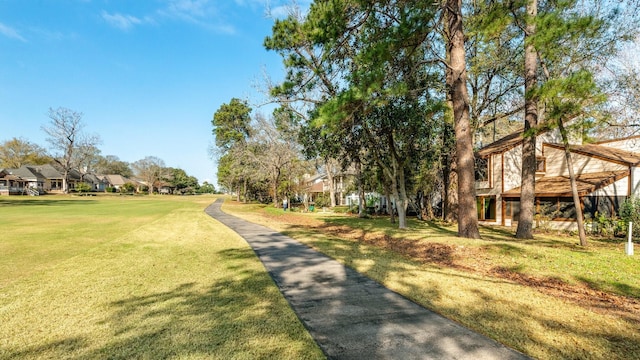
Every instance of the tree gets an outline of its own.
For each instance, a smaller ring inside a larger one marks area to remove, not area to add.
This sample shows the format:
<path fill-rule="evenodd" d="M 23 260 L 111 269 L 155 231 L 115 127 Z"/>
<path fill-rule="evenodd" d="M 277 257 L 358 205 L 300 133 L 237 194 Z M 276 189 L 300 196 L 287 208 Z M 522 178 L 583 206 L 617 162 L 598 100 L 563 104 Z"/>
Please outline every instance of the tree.
<path fill-rule="evenodd" d="M 538 61 L 537 52 L 533 40 L 536 34 L 537 0 L 528 0 L 526 4 L 526 11 L 524 35 L 525 39 L 525 57 L 524 61 L 525 83 L 525 106 L 524 129 L 524 140 L 522 150 L 522 172 L 519 220 L 516 233 L 516 238 L 527 239 L 533 238 L 533 224 L 535 209 L 535 173 L 537 168 L 536 153 L 536 135 L 538 119 L 538 96 L 536 92 L 537 88 L 537 65 Z"/>
<path fill-rule="evenodd" d="M 262 114 L 256 114 L 256 133 L 249 143 L 253 157 L 253 163 L 257 165 L 259 170 L 268 181 L 270 185 L 270 190 L 275 208 L 279 206 L 281 198 L 286 198 L 291 195 L 287 188 L 281 188 L 288 178 L 297 178 L 300 174 L 295 173 L 296 166 L 300 161 L 300 153 L 297 145 L 291 141 L 278 130 L 273 118 L 269 119 L 265 118 Z"/>
<path fill-rule="evenodd" d="M 53 160 L 46 154 L 46 150 L 38 145 L 22 138 L 14 138 L 6 141 L 0 145 L 0 168 L 19 168 L 24 165 L 41 165 L 49 163 Z"/>
<path fill-rule="evenodd" d="M 244 142 L 246 138 L 250 136 L 252 131 L 250 124 L 251 120 L 250 115 L 252 109 L 248 106 L 247 102 L 236 98 L 232 98 L 229 104 L 222 104 L 218 110 L 214 114 L 212 122 L 216 146 L 226 151 L 238 143 Z"/>
<path fill-rule="evenodd" d="M 132 166 L 137 176 L 145 182 L 148 187 L 148 193 L 153 195 L 154 187 L 157 188 L 160 181 L 167 177 L 168 174 L 166 170 L 164 161 L 154 156 L 148 156 L 143 159 L 137 161 L 132 164 Z"/>
<path fill-rule="evenodd" d="M 206 181 L 204 181 L 200 186 L 197 192 L 203 194 L 215 194 L 216 192 L 215 186 Z"/>
<path fill-rule="evenodd" d="M 240 186 L 244 185 L 245 201 L 246 201 L 247 184 L 251 175 L 251 167 L 242 165 L 247 162 L 248 155 L 246 143 L 248 138 L 252 135 L 251 119 L 250 115 L 252 110 L 245 101 L 240 100 L 236 98 L 232 98 L 229 104 L 224 104 L 214 113 L 212 122 L 216 145 L 218 149 L 218 180 L 227 185 L 231 191 L 236 190 L 237 198 L 239 202 L 241 193 Z"/>
<path fill-rule="evenodd" d="M 199 186 L 197 178 L 188 175 L 183 169 L 175 168 L 167 168 L 166 170 L 168 174 L 168 179 L 171 185 L 175 187 L 176 191 L 182 194 L 189 192 L 193 193 Z"/>
<path fill-rule="evenodd" d="M 85 135 L 82 131 L 85 125 L 82 120 L 83 114 L 64 107 L 60 107 L 56 109 L 50 108 L 48 114 L 50 121 L 49 125 L 41 127 L 49 137 L 47 139 L 54 153 L 53 159 L 62 167 L 63 173 L 63 192 L 67 193 L 69 190 L 68 186 L 69 174 L 72 169 L 78 167 L 76 154 L 81 149 L 91 147 L 95 147 L 100 141 L 98 135 Z"/>
<path fill-rule="evenodd" d="M 275 119 L 286 118 L 293 120 L 296 124 L 299 141 L 303 147 L 302 151 L 308 160 L 319 158 L 329 180 L 330 207 L 336 206 L 334 177 L 339 170 L 337 158 L 344 158 L 343 134 L 333 131 L 321 131 L 322 125 L 312 122 L 316 108 L 326 101 L 336 96 L 340 88 L 340 80 L 344 73 L 337 65 L 339 60 L 332 47 L 317 46 L 318 40 L 314 33 L 313 15 L 306 20 L 298 6 L 289 7 L 289 15 L 285 20 L 277 19 L 272 29 L 272 35 L 265 39 L 264 45 L 267 50 L 275 51 L 282 56 L 287 73 L 284 81 L 277 85 L 269 85 L 269 94 L 280 107 Z"/>
<path fill-rule="evenodd" d="M 285 99 L 303 99 L 314 105 L 304 130 L 309 137 L 304 137 L 306 144 L 313 143 L 317 153 L 328 165 L 330 158 L 345 158 L 355 167 L 360 197 L 364 197 L 364 176 L 374 164 L 384 169 L 384 176 L 389 178 L 399 214 L 399 227 L 407 226 L 404 213 L 408 205 L 406 190 L 407 176 L 412 176 L 411 170 L 419 161 L 420 126 L 423 126 L 430 106 L 429 86 L 434 80 L 425 68 L 425 55 L 429 53 L 423 46 L 434 22 L 435 9 L 431 3 L 385 1 L 367 2 L 344 0 L 340 1 L 316 1 L 303 22 L 290 18 L 274 27 L 274 36 L 268 45 L 281 51 L 288 67 L 287 80 L 278 90 L 277 95 L 286 95 Z M 361 199 L 360 215 L 364 215 L 364 200 Z"/>
<path fill-rule="evenodd" d="M 480 238 L 478 227 L 478 216 L 476 208 L 474 167 L 475 163 L 472 142 L 472 130 L 469 118 L 469 100 L 467 88 L 465 46 L 461 0 L 446 0 L 445 7 L 447 66 L 447 87 L 450 94 L 456 140 L 456 165 L 458 181 L 458 236 L 468 238 Z"/>
<path fill-rule="evenodd" d="M 126 178 L 129 178 L 133 176 L 133 171 L 132 171 L 129 163 L 120 160 L 117 156 L 113 155 L 109 155 L 105 156 L 100 156 L 94 166 L 95 173 L 104 174 L 111 174 L 120 175 Z"/>

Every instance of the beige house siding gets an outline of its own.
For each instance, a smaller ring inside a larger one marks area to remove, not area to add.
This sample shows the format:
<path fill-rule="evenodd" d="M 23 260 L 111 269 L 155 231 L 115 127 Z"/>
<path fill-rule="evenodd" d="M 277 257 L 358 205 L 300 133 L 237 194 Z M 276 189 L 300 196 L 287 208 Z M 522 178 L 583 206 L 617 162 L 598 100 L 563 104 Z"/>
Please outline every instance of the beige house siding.
<path fill-rule="evenodd" d="M 590 196 L 602 196 L 607 197 L 612 196 L 616 197 L 621 196 L 628 196 L 629 182 L 629 176 L 619 180 L 607 186 L 597 190 L 587 195 Z"/>
<path fill-rule="evenodd" d="M 631 179 L 633 186 L 631 190 L 631 196 L 640 196 L 640 168 L 638 167 L 632 167 L 631 172 Z"/>
<path fill-rule="evenodd" d="M 518 146 L 502 154 L 504 157 L 504 189 L 499 189 L 506 191 L 519 187 L 521 185 L 522 163 L 522 146 Z"/>
<path fill-rule="evenodd" d="M 638 136 L 623 139 L 608 141 L 598 143 L 599 145 L 619 149 L 634 152 L 640 153 L 640 137 Z"/>
<path fill-rule="evenodd" d="M 609 171 L 628 170 L 628 166 L 576 153 L 571 153 L 571 157 L 575 173 L 589 173 Z M 565 157 L 564 150 L 555 148 L 548 146 L 544 146 L 544 153 L 546 164 L 546 176 L 568 176 L 568 168 Z"/>

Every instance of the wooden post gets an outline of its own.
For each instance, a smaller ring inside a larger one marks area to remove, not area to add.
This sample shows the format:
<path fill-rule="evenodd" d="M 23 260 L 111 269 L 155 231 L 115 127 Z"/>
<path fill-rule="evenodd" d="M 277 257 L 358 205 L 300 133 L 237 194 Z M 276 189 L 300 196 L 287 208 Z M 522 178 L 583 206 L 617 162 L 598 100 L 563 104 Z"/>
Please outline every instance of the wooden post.
<path fill-rule="evenodd" d="M 634 253 L 632 238 L 632 234 L 633 224 L 632 222 L 629 222 L 628 237 L 628 242 L 625 247 L 625 251 L 626 255 L 632 256 Z"/>

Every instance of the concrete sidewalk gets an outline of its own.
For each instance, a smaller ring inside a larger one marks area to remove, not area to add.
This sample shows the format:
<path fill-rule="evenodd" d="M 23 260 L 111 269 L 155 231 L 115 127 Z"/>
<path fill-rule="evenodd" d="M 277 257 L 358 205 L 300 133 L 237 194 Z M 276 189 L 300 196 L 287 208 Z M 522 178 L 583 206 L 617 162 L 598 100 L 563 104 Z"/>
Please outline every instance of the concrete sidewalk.
<path fill-rule="evenodd" d="M 530 359 L 523 355 L 420 306 L 332 259 L 298 242 L 271 229 L 229 215 L 221 211 L 221 198 L 204 211 L 242 236 L 252 247 L 298 316 L 329 359 Z"/>

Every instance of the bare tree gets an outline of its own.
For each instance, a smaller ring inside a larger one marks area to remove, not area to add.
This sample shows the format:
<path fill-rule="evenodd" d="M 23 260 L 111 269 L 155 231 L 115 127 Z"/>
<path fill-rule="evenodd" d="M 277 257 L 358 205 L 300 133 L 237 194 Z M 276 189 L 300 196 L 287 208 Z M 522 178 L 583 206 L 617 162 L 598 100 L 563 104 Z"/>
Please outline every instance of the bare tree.
<path fill-rule="evenodd" d="M 132 168 L 134 169 L 136 175 L 147 184 L 149 195 L 153 194 L 154 187 L 158 187 L 160 181 L 167 176 L 166 169 L 164 161 L 154 156 L 148 156 L 143 159 L 137 161 L 132 164 Z"/>
<path fill-rule="evenodd" d="M 255 115 L 256 127 L 257 130 L 249 145 L 253 150 L 254 159 L 253 163 L 258 164 L 260 171 L 268 181 L 273 198 L 274 206 L 278 207 L 280 203 L 279 198 L 287 198 L 290 194 L 288 188 L 289 188 L 288 179 L 296 177 L 302 174 L 295 174 L 294 170 L 300 168 L 297 163 L 301 162 L 301 157 L 298 145 L 289 141 L 283 136 L 274 123 L 272 119 L 268 119 L 259 113 Z"/>
<path fill-rule="evenodd" d="M 75 162 L 81 157 L 76 156 L 80 149 L 95 148 L 100 141 L 98 135 L 87 135 L 82 132 L 85 125 L 82 120 L 83 114 L 67 108 L 61 107 L 56 109 L 50 108 L 48 114 L 50 121 L 49 125 L 41 127 L 48 136 L 47 141 L 50 145 L 53 152 L 53 158 L 61 167 L 63 171 L 63 192 L 68 193 L 69 191 L 68 181 L 70 170 L 79 165 Z"/>

